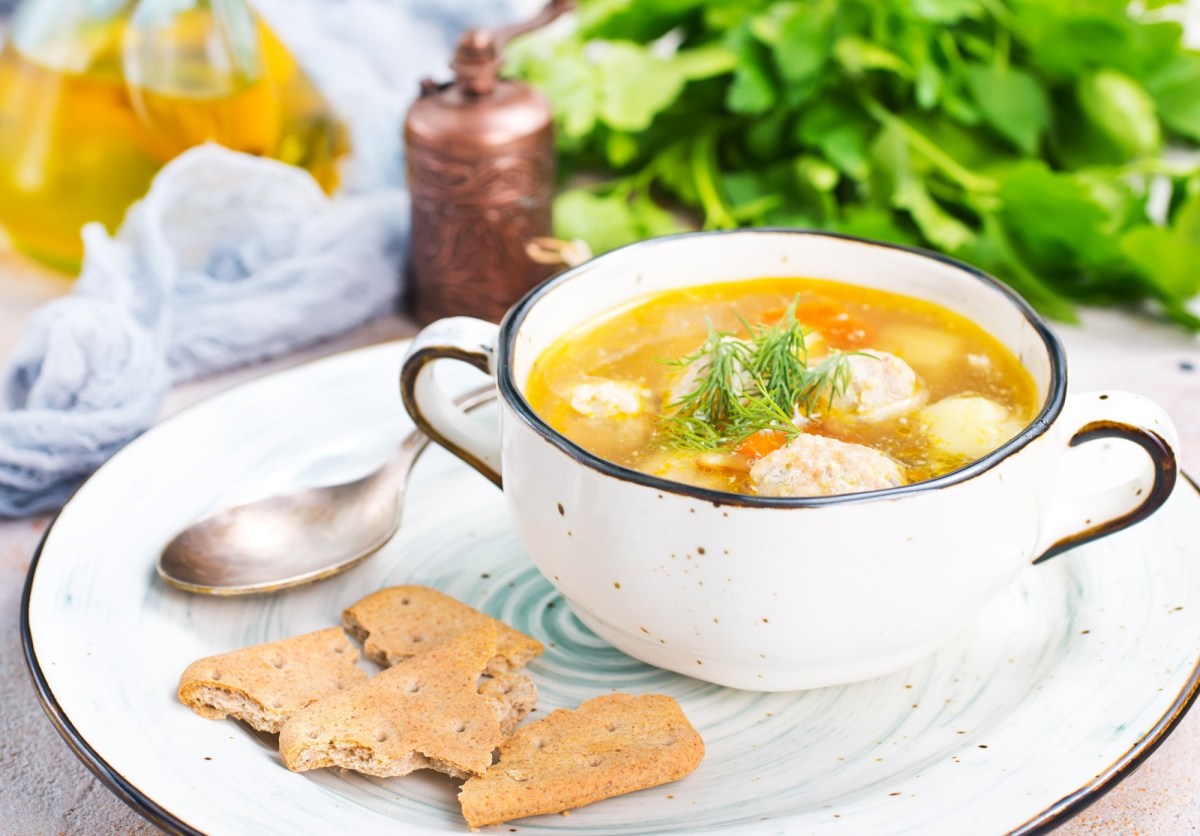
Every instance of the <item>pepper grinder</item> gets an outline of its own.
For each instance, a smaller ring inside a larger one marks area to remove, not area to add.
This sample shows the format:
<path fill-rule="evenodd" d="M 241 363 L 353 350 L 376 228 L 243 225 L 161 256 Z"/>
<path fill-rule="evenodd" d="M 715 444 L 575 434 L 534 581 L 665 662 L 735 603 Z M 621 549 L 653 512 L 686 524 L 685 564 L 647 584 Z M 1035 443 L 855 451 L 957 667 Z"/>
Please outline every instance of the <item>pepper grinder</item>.
<path fill-rule="evenodd" d="M 504 44 L 516 36 L 549 23 L 573 5 L 569 0 L 553 0 L 531 21 L 492 32 L 475 28 L 461 35 L 451 67 L 455 80 L 444 84 L 422 80 L 420 95 L 407 114 L 404 137 L 412 212 L 409 270 L 409 305 L 412 313 L 422 325 L 444 316 L 463 315 L 498 321 L 517 299 L 556 270 L 553 266 L 535 262 L 525 253 L 528 241 L 551 234 L 551 200 L 556 170 L 550 102 L 527 84 L 498 78 Z"/>

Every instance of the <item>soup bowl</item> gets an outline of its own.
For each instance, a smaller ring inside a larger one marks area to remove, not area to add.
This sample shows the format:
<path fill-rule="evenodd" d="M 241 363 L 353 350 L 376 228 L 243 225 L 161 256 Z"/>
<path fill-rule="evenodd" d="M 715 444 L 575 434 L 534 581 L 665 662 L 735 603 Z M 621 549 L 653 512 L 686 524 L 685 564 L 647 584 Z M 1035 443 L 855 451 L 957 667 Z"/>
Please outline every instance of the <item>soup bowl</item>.
<path fill-rule="evenodd" d="M 952 259 L 921 251 L 826 233 L 767 229 L 685 234 L 635 243 L 573 268 L 535 289 L 510 311 L 500 326 L 468 318 L 442 319 L 423 330 L 410 346 L 400 375 L 404 406 L 421 429 L 503 488 L 519 541 L 583 623 L 622 651 L 653 665 L 726 686 L 767 691 L 812 688 L 871 678 L 909 665 L 952 637 L 1026 568 L 1076 545 L 1136 523 L 1159 507 L 1174 487 L 1176 433 L 1165 411 L 1138 395 L 1116 392 L 1068 393 L 1063 346 L 1026 302 L 997 280 Z M 967 317 L 995 336 L 1016 355 L 1035 381 L 1041 410 L 1021 433 L 976 462 L 936 479 L 878 491 L 811 498 L 772 498 L 726 493 L 680 484 L 610 463 L 566 439 L 533 411 L 523 392 L 534 362 L 557 338 L 618 307 L 662 290 L 767 276 L 830 279 L 932 301 Z M 469 421 L 438 386 L 431 364 L 448 358 L 470 363 L 496 377 L 499 395 L 498 428 Z M 1102 438 L 1122 438 L 1143 448 L 1127 472 L 1080 488 L 1078 474 L 1099 455 Z"/>

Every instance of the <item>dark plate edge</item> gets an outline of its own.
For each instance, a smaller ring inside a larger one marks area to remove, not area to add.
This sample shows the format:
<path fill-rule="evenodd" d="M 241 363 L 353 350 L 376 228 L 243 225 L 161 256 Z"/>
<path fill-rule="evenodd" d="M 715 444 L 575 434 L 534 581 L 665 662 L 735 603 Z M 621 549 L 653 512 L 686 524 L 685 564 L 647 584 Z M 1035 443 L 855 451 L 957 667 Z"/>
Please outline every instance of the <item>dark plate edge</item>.
<path fill-rule="evenodd" d="M 1086 785 L 1062 798 L 1043 811 L 1010 832 L 1009 836 L 1039 836 L 1050 832 L 1100 799 L 1136 770 L 1165 740 L 1176 728 L 1200 695 L 1200 658 L 1198 658 L 1186 684 L 1168 710 L 1151 730 L 1141 738 L 1121 757 L 1098 774 Z M 1187 483 L 1200 495 L 1200 484 L 1187 473 L 1179 471 Z"/>
<path fill-rule="evenodd" d="M 42 708 L 52 724 L 71 750 L 106 787 L 137 813 L 165 832 L 190 836 L 204 836 L 203 832 L 192 828 L 179 817 L 152 800 L 104 760 L 90 745 L 71 722 L 57 701 L 46 680 L 35 652 L 29 619 L 29 605 L 36 569 L 48 538 L 60 514 L 56 514 L 42 536 L 32 558 L 23 589 L 20 606 L 20 632 L 24 660 Z"/>
<path fill-rule="evenodd" d="M 50 688 L 35 652 L 29 617 L 29 606 L 34 578 L 45 545 L 59 515 L 55 515 L 43 535 L 31 560 L 20 602 L 20 632 L 24 659 L 40 703 L 51 723 L 73 752 L 107 788 L 136 812 L 167 833 L 205 836 L 204 832 L 191 827 L 181 818 L 160 805 L 141 791 L 103 759 L 69 720 Z M 1199 657 L 1185 686 L 1159 721 L 1123 755 L 1083 786 L 1060 799 L 1010 832 L 1007 836 L 1034 836 L 1048 833 L 1101 798 L 1137 769 L 1175 729 L 1200 695 L 1200 659 Z M 1181 473 L 1189 485 L 1200 494 L 1200 485 L 1186 473 Z"/>

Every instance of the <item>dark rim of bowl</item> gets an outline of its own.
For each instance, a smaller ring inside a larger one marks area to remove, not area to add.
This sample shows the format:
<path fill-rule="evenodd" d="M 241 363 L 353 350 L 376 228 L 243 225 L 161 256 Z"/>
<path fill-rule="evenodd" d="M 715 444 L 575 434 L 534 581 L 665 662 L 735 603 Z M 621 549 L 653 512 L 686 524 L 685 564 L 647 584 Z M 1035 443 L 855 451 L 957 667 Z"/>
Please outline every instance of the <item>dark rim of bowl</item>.
<path fill-rule="evenodd" d="M 519 417 L 540 436 L 577 461 L 609 477 L 638 484 L 660 491 L 690 497 L 717 505 L 787 508 L 807 508 L 896 499 L 957 484 L 978 477 L 1043 434 L 1062 411 L 1067 389 L 1066 355 L 1061 343 L 1028 302 L 1000 280 L 957 259 L 919 248 L 880 242 L 849 235 L 815 230 L 783 228 L 757 228 L 683 233 L 628 244 L 568 270 L 533 289 L 510 310 L 500 325 L 497 380 L 500 395 Z M 1037 416 L 1023 431 L 987 455 L 955 471 L 933 479 L 875 491 L 820 497 L 765 497 L 745 495 L 691 486 L 650 475 L 607 461 L 561 435 L 536 414 L 514 381 L 512 363 L 517 333 L 533 307 L 544 297 L 587 271 L 619 259 L 635 248 L 647 248 L 703 236 L 750 236 L 759 234 L 807 236 L 838 239 L 854 244 L 899 251 L 946 264 L 996 290 L 1019 311 L 1041 339 L 1050 360 L 1051 374 L 1046 400 Z"/>

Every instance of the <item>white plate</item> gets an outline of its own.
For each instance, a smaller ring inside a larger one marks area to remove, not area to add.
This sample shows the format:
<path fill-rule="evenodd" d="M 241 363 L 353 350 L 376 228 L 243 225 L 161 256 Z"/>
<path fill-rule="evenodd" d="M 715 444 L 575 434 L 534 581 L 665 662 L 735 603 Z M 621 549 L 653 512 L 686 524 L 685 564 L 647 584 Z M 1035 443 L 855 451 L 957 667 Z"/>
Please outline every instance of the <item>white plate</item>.
<path fill-rule="evenodd" d="M 1139 526 L 1029 570 L 966 631 L 931 658 L 892 676 L 844 687 L 773 696 L 725 689 L 647 667 L 608 647 L 583 628 L 516 544 L 499 491 L 440 449 L 426 453 L 413 475 L 401 534 L 380 553 L 344 576 L 268 598 L 219 600 L 178 593 L 155 578 L 156 553 L 176 530 L 205 511 L 306 478 L 319 481 L 362 473 L 411 427 L 395 395 L 402 344 L 393 344 L 346 354 L 256 381 L 214 397 L 159 425 L 121 452 L 78 492 L 51 527 L 30 572 L 23 611 L 26 654 L 46 710 L 75 751 L 124 800 L 165 829 L 214 833 L 336 832 L 410 834 L 465 832 L 451 780 L 428 774 L 384 781 L 328 770 L 293 775 L 268 745 L 237 723 L 202 720 L 175 700 L 177 677 L 193 658 L 337 624 L 342 607 L 383 586 L 407 582 L 433 585 L 543 640 L 548 652 L 528 668 L 542 694 L 539 712 L 614 690 L 675 695 L 706 741 L 708 757 L 684 781 L 593 805 L 571 814 L 518 821 L 492 832 L 633 834 L 670 832 L 987 834 L 1047 830 L 1112 787 L 1164 738 L 1196 695 L 1200 628 L 1200 494 L 1185 480 L 1161 512 Z M 478 382 L 471 371 L 447 378 L 462 390 Z"/>

